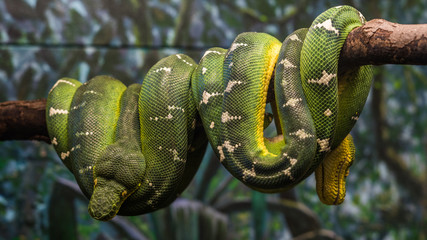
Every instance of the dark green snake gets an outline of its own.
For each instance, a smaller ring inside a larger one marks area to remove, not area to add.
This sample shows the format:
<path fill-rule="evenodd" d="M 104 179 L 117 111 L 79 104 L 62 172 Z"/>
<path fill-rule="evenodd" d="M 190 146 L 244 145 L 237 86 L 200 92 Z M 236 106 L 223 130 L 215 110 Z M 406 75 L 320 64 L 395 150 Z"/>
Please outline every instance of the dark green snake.
<path fill-rule="evenodd" d="M 338 75 L 338 65 L 340 50 L 349 32 L 365 22 L 363 17 L 354 7 L 340 6 L 328 10 L 317 17 L 309 29 L 300 29 L 289 35 L 282 44 L 275 38 L 265 33 L 242 33 L 234 41 L 229 49 L 214 48 L 207 50 L 198 64 L 184 54 L 173 55 L 161 60 L 151 68 L 141 84 L 136 84 L 126 87 L 119 80 L 106 76 L 95 77 L 83 85 L 75 80 L 66 78 L 59 80 L 49 93 L 47 104 L 47 126 L 52 143 L 63 162 L 74 175 L 81 189 L 90 200 L 89 212 L 95 219 L 108 220 L 117 214 L 132 215 L 147 213 L 166 206 L 176 199 L 189 183 L 197 170 L 204 153 L 208 139 L 219 159 L 231 174 L 248 186 L 258 191 L 271 193 L 286 190 L 296 185 L 316 170 L 317 190 L 320 199 L 327 204 L 340 204 L 345 196 L 345 177 L 354 158 L 354 145 L 349 133 L 361 113 L 370 88 L 372 75 L 371 66 L 356 67 Z M 276 108 L 280 121 L 275 124 L 283 130 L 283 134 L 270 139 L 264 137 L 265 110 L 270 79 L 274 82 Z M 203 128 L 198 122 L 200 117 Z"/>

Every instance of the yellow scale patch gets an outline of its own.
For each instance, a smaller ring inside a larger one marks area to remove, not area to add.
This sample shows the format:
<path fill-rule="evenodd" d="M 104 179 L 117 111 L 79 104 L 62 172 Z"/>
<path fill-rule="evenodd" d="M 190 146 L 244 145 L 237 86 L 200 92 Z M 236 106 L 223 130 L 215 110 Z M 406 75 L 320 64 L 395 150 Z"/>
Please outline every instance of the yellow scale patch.
<path fill-rule="evenodd" d="M 273 154 L 275 158 L 277 155 L 270 152 L 267 148 L 265 144 L 264 133 L 264 115 L 269 83 L 275 69 L 275 64 L 277 61 L 280 52 L 281 44 L 280 42 L 271 43 L 270 50 L 265 54 L 265 58 L 270 60 L 266 64 L 263 82 L 264 82 L 263 97 L 262 95 L 263 108 L 262 106 L 263 111 L 259 111 L 257 117 L 258 121 L 256 138 L 257 146 L 261 150 L 262 154 L 260 155 L 265 156 L 269 154 Z"/>
<path fill-rule="evenodd" d="M 341 143 L 340 145 L 327 155 L 323 161 L 317 168 L 315 171 L 316 187 L 319 199 L 324 203 L 330 205 L 339 205 L 344 201 L 346 189 L 345 188 L 345 179 L 349 173 L 349 168 L 353 162 L 355 157 L 355 147 L 350 133 Z"/>

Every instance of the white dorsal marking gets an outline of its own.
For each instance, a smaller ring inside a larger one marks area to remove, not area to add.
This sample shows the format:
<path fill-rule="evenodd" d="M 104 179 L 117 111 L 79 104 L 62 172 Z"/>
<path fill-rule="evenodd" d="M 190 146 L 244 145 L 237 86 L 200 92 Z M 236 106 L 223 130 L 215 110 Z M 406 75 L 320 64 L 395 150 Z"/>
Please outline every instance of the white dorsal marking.
<path fill-rule="evenodd" d="M 297 67 L 288 60 L 286 59 L 282 59 L 284 60 L 281 60 L 279 64 L 284 64 L 282 65 L 286 68 L 295 68 Z"/>
<path fill-rule="evenodd" d="M 239 120 L 243 118 L 240 116 L 232 116 L 227 112 L 223 112 L 221 118 L 221 122 L 224 123 L 225 123 L 232 120 Z"/>
<path fill-rule="evenodd" d="M 85 136 L 93 135 L 94 133 L 95 132 L 90 132 L 86 131 L 88 132 L 79 132 L 75 133 L 75 135 L 76 137 Z"/>
<path fill-rule="evenodd" d="M 240 81 L 229 81 L 225 90 L 223 91 L 226 92 L 231 92 L 232 88 L 236 85 L 241 84 L 243 83 Z"/>
<path fill-rule="evenodd" d="M 286 152 L 281 155 L 285 158 L 289 158 L 289 159 L 291 166 L 291 167 L 296 164 L 298 160 L 294 158 L 291 158 Z"/>
<path fill-rule="evenodd" d="M 328 108 L 324 113 L 324 115 L 328 117 L 332 115 L 334 113 Z"/>
<path fill-rule="evenodd" d="M 287 176 L 292 180 L 294 179 L 291 173 L 291 168 L 293 167 L 288 167 L 287 169 L 283 170 L 283 173 Z"/>
<path fill-rule="evenodd" d="M 329 138 L 325 139 L 317 139 L 317 143 L 319 144 L 320 148 L 319 152 L 320 151 L 321 152 L 325 152 L 330 150 L 329 142 Z"/>
<path fill-rule="evenodd" d="M 302 42 L 296 34 L 294 34 L 290 36 L 289 39 L 293 41 L 297 41 Z"/>
<path fill-rule="evenodd" d="M 304 129 L 300 129 L 297 131 L 289 134 L 292 135 L 299 137 L 301 139 L 310 138 L 314 136 L 306 132 L 305 131 Z"/>
<path fill-rule="evenodd" d="M 339 30 L 334 27 L 333 28 L 332 21 L 331 19 L 327 19 L 327 20 L 321 23 L 319 23 L 315 25 L 314 24 L 314 28 L 322 28 L 322 27 L 327 30 L 330 31 L 335 32 L 336 35 L 339 35 Z"/>
<path fill-rule="evenodd" d="M 76 86 L 75 84 L 69 81 L 64 79 L 61 79 L 57 81 L 51 89 L 50 92 L 55 88 L 57 87 L 57 85 L 61 83 L 65 83 L 70 85 L 74 87 Z"/>
<path fill-rule="evenodd" d="M 233 43 L 229 50 L 231 52 L 237 49 L 238 47 L 243 46 L 248 46 L 248 44 L 244 43 Z"/>
<path fill-rule="evenodd" d="M 229 49 L 228 53 L 227 53 L 226 57 L 228 57 L 229 54 L 234 51 L 239 47 L 244 46 L 248 46 L 248 44 L 244 43 L 233 43 Z M 231 67 L 230 65 L 229 67 Z"/>
<path fill-rule="evenodd" d="M 207 55 L 211 53 L 219 54 L 220 55 L 225 54 L 218 51 L 210 50 L 209 50 L 205 52 L 202 58 L 203 58 Z"/>
<path fill-rule="evenodd" d="M 292 98 L 288 100 L 283 106 L 284 107 L 288 106 L 295 107 L 297 103 L 302 101 L 302 98 Z"/>
<path fill-rule="evenodd" d="M 61 159 L 64 160 L 69 156 L 71 152 L 75 151 L 76 149 L 80 149 L 81 145 L 80 147 L 80 144 L 76 145 L 76 146 L 71 148 L 70 150 L 66 152 L 62 152 L 61 155 Z"/>
<path fill-rule="evenodd" d="M 85 172 L 92 171 L 93 167 L 94 166 L 88 165 L 90 166 L 87 166 L 83 168 L 82 167 L 79 171 L 80 174 L 83 174 Z"/>
<path fill-rule="evenodd" d="M 168 109 L 169 111 L 172 110 L 181 110 L 182 112 L 186 111 L 181 107 L 180 107 L 173 105 L 168 105 Z"/>
<path fill-rule="evenodd" d="M 296 164 L 297 163 L 297 159 L 293 158 L 290 158 L 290 162 L 292 166 Z"/>
<path fill-rule="evenodd" d="M 185 159 L 181 159 L 178 155 L 179 155 L 178 151 L 175 149 L 169 149 L 168 148 L 169 152 L 171 152 L 173 156 L 173 160 L 175 161 L 179 161 L 185 163 L 186 161 Z"/>
<path fill-rule="evenodd" d="M 84 95 L 87 94 L 102 95 L 102 94 L 92 90 L 88 90 L 90 91 L 86 91 L 82 94 Z"/>
<path fill-rule="evenodd" d="M 184 59 L 182 57 L 180 54 L 176 54 L 177 57 L 185 63 L 190 66 L 192 66 L 194 65 Z"/>
<path fill-rule="evenodd" d="M 205 90 L 202 94 L 202 100 L 200 101 L 200 105 L 204 103 L 205 104 L 206 104 L 210 101 L 209 100 L 211 97 L 223 95 L 223 93 L 216 92 L 214 93 L 210 93 L 206 91 Z"/>
<path fill-rule="evenodd" d="M 168 119 L 169 120 L 173 118 L 173 116 L 170 112 L 167 116 L 163 117 L 162 116 L 156 117 L 158 116 L 154 117 L 149 117 L 149 120 L 152 121 L 154 120 L 155 121 Z"/>
<path fill-rule="evenodd" d="M 220 157 L 220 162 L 222 162 L 225 158 L 224 152 L 223 151 L 224 147 L 225 147 L 227 151 L 231 153 L 235 151 L 240 145 L 241 147 L 241 143 L 239 143 L 235 145 L 231 145 L 230 141 L 226 140 L 222 145 L 217 147 Z"/>
<path fill-rule="evenodd" d="M 254 167 L 250 170 L 246 169 L 243 171 L 243 175 L 242 179 L 245 183 L 248 177 L 249 176 L 256 177 L 256 173 Z"/>
<path fill-rule="evenodd" d="M 295 180 L 294 179 L 291 172 L 292 167 L 298 162 L 298 160 L 294 158 L 291 158 L 287 153 L 283 153 L 283 157 L 285 158 L 289 158 L 289 161 L 291 166 L 290 166 L 284 170 L 282 171 L 284 175 L 288 176 L 291 180 Z"/>
<path fill-rule="evenodd" d="M 61 159 L 64 160 L 65 160 L 65 158 L 69 156 L 70 152 L 71 151 L 67 151 L 67 152 L 64 153 L 63 151 L 61 154 Z"/>
<path fill-rule="evenodd" d="M 153 71 L 156 72 L 156 73 L 161 71 L 170 72 L 171 72 L 172 69 L 169 67 L 162 67 Z"/>
<path fill-rule="evenodd" d="M 322 76 L 321 78 L 316 80 L 317 79 L 309 79 L 308 82 L 309 83 L 323 84 L 327 86 L 329 86 L 329 82 L 335 77 L 338 75 L 334 74 L 328 74 L 324 69 L 322 72 Z"/>
<path fill-rule="evenodd" d="M 50 107 L 49 112 L 49 116 L 51 116 L 59 114 L 67 114 L 69 113 L 68 110 L 64 109 L 56 109 L 52 107 Z"/>
<path fill-rule="evenodd" d="M 85 106 L 86 105 L 86 101 L 85 101 L 80 104 L 72 107 L 71 110 L 76 110 Z"/>

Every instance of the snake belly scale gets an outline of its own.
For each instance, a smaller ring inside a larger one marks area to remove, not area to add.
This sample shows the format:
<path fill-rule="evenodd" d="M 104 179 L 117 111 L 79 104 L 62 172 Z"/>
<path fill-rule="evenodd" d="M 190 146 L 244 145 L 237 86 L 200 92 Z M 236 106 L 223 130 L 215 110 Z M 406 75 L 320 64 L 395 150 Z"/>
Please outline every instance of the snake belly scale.
<path fill-rule="evenodd" d="M 345 178 L 354 159 L 354 145 L 349 133 L 361 113 L 370 89 L 372 75 L 371 66 L 354 67 L 346 72 L 338 72 L 340 50 L 348 34 L 353 28 L 363 25 L 365 20 L 357 10 L 349 6 L 339 6 L 326 11 L 316 18 L 310 28 L 297 30 L 289 35 L 282 43 L 266 33 L 243 33 L 236 37 L 229 49 L 213 48 L 206 51 L 198 64 L 184 54 L 176 54 L 162 59 L 151 68 L 141 84 L 134 84 L 127 87 L 112 77 L 98 76 L 83 84 L 70 78 L 60 79 L 52 88 L 48 96 L 46 116 L 49 135 L 57 153 L 68 169 L 72 172 L 84 194 L 89 198 L 89 212 L 95 219 L 108 220 L 117 215 L 134 215 L 148 213 L 168 205 L 178 197 L 191 181 L 202 159 L 208 140 L 220 161 L 229 172 L 249 187 L 258 191 L 272 193 L 290 189 L 315 171 L 318 195 L 321 201 L 327 204 L 340 204 L 345 196 Z M 263 134 L 266 118 L 267 91 L 270 81 L 274 81 L 275 107 L 280 120 L 274 124 L 284 133 L 272 138 L 265 138 Z"/>

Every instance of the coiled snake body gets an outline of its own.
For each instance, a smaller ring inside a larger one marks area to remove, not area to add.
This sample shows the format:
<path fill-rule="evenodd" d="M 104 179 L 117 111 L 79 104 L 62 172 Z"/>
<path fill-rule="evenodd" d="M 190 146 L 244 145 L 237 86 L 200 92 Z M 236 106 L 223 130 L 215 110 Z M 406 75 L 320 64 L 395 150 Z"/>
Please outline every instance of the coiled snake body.
<path fill-rule="evenodd" d="M 282 44 L 272 36 L 262 33 L 243 33 L 236 38 L 229 49 L 214 48 L 207 50 L 198 64 L 184 54 L 173 55 L 161 60 L 151 68 L 141 85 L 136 84 L 126 87 L 118 80 L 105 76 L 96 77 L 84 84 L 72 79 L 65 78 L 58 81 L 49 93 L 47 105 L 47 121 L 49 134 L 59 156 L 76 178 L 81 189 L 90 200 L 89 211 L 95 219 L 108 220 L 117 214 L 134 215 L 150 212 L 168 205 L 185 189 L 197 170 L 207 145 L 206 136 L 219 159 L 231 174 L 253 189 L 264 192 L 277 192 L 291 188 L 316 170 L 317 191 L 320 199 L 327 204 L 338 204 L 343 201 L 345 193 L 344 179 L 354 158 L 354 146 L 349 132 L 359 117 L 369 92 L 372 75 L 371 66 L 362 66 L 338 74 L 338 61 L 341 48 L 349 32 L 354 28 L 363 24 L 365 20 L 357 10 L 348 6 L 340 6 L 328 10 L 317 17 L 309 29 L 300 29 L 288 36 Z M 263 133 L 267 92 L 270 80 L 274 80 L 275 104 L 280 120 L 275 125 L 283 130 L 283 134 L 271 139 L 265 138 Z M 199 113 L 203 127 L 196 123 Z"/>

